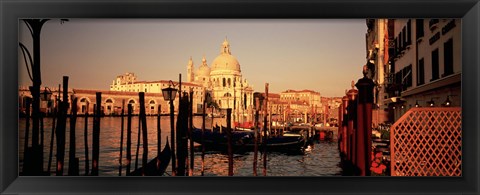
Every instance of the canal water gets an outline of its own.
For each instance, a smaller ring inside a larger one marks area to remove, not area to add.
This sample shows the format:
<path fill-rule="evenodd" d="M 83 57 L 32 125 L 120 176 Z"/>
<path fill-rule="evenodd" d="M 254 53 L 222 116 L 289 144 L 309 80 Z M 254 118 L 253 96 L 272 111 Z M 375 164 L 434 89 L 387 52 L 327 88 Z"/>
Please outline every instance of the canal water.
<path fill-rule="evenodd" d="M 303 155 L 289 155 L 278 153 L 268 153 L 267 158 L 267 176 L 339 176 L 343 173 L 340 167 L 340 159 L 337 147 L 337 142 L 320 141 L 314 144 L 312 148 Z M 121 121 L 121 117 L 105 117 L 101 118 L 100 143 L 99 176 L 118 176 L 119 167 L 120 163 L 119 158 L 120 153 Z M 205 156 L 204 173 L 205 176 L 228 176 L 228 156 L 222 153 L 207 151 Z M 253 151 L 245 154 L 234 154 L 234 176 L 253 176 Z M 85 169 L 84 117 L 78 117 L 76 124 L 76 156 L 80 161 L 80 175 L 85 175 Z M 157 156 L 157 120 L 156 116 L 147 116 L 148 142 L 148 156 L 149 160 Z M 44 167 L 47 171 L 49 156 L 52 125 L 52 118 L 44 118 Z M 135 163 L 139 125 L 139 117 L 132 117 L 132 143 L 131 147 L 132 157 L 132 171 L 135 167 Z M 19 170 L 22 170 L 23 165 L 25 128 L 26 120 L 22 118 L 19 121 Z M 168 137 L 168 142 L 170 142 L 170 116 L 161 116 L 161 143 L 163 149 Z M 93 118 L 88 118 L 88 144 L 90 164 L 90 170 L 91 168 Z M 70 124 L 67 118 L 67 123 L 64 174 L 68 173 L 69 139 L 69 130 Z M 194 176 L 199 176 L 201 173 L 201 152 L 197 150 L 194 155 Z M 126 117 L 125 117 L 122 164 L 123 164 L 122 176 L 125 176 L 126 152 Z M 213 120 L 207 117 L 206 122 L 206 128 L 210 128 L 212 124 L 225 125 L 225 118 L 216 118 Z M 51 169 L 51 175 L 55 175 L 56 157 L 56 140 L 54 140 Z M 258 174 L 262 176 L 263 166 L 263 161 L 261 153 L 258 154 Z M 195 127 L 200 128 L 202 123 L 202 117 L 196 116 L 193 121 Z M 141 167 L 143 146 L 144 145 L 140 144 L 138 166 Z M 170 165 L 167 169 L 167 174 L 171 173 Z"/>

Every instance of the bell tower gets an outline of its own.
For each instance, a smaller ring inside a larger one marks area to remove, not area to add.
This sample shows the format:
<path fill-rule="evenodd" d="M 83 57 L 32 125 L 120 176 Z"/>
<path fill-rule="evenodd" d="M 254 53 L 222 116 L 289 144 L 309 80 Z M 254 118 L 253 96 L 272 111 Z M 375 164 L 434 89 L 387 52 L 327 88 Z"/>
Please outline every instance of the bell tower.
<path fill-rule="evenodd" d="M 187 82 L 193 82 L 194 80 L 194 70 L 193 70 L 194 68 L 192 57 L 190 57 L 187 67 Z"/>

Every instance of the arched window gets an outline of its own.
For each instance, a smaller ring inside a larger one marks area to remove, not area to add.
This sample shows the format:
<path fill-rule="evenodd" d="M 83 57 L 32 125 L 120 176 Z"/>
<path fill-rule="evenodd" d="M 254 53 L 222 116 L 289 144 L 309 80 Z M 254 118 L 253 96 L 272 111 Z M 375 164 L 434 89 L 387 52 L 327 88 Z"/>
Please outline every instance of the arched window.
<path fill-rule="evenodd" d="M 223 78 L 223 87 L 227 86 L 226 85 L 226 80 L 227 79 Z"/>
<path fill-rule="evenodd" d="M 133 99 L 129 101 L 128 104 L 135 104 L 135 101 Z"/>
<path fill-rule="evenodd" d="M 154 100 L 150 100 L 149 104 L 155 104 L 155 101 Z"/>
<path fill-rule="evenodd" d="M 108 99 L 107 98 L 106 103 L 113 103 L 112 99 Z"/>
<path fill-rule="evenodd" d="M 231 78 L 228 78 L 228 87 L 231 87 Z"/>

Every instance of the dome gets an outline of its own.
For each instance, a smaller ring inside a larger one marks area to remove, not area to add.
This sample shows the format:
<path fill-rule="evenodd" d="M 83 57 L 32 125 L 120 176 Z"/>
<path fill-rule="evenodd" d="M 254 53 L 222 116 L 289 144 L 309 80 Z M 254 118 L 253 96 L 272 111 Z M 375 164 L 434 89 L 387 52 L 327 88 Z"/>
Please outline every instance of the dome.
<path fill-rule="evenodd" d="M 211 64 L 212 68 L 211 69 L 212 72 L 219 71 L 236 71 L 241 72 L 240 67 L 240 65 L 237 59 L 232 55 L 231 54 L 228 41 L 225 39 L 226 40 L 222 43 L 221 54 L 214 59 Z"/>
<path fill-rule="evenodd" d="M 202 62 L 202 64 L 198 69 L 196 73 L 197 76 L 205 77 L 209 77 L 210 75 L 210 71 L 211 71 L 209 66 L 207 64 L 205 57 L 203 57 Z"/>
<path fill-rule="evenodd" d="M 214 59 L 212 63 L 212 71 L 223 70 L 227 70 L 236 71 L 240 72 L 240 65 L 237 59 L 233 56 L 229 54 L 221 54 Z"/>

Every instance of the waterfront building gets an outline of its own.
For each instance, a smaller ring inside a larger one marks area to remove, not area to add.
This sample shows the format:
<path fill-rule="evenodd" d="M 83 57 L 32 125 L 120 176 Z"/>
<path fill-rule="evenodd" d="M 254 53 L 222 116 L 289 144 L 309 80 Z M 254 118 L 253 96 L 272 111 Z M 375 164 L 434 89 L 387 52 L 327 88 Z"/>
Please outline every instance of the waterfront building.
<path fill-rule="evenodd" d="M 104 115 L 120 115 L 122 107 L 123 105 L 125 109 L 125 114 L 127 114 L 127 105 L 131 103 L 133 110 L 133 115 L 139 115 L 139 96 L 138 92 L 121 91 L 117 91 L 86 89 L 80 89 L 68 88 L 68 103 L 71 104 L 72 97 L 77 98 L 77 112 L 79 115 L 83 115 L 87 113 L 92 114 L 96 103 L 96 93 L 100 91 L 102 95 L 101 104 L 101 113 Z M 161 93 L 151 93 L 147 92 L 145 95 L 145 99 L 146 115 L 156 115 L 158 112 L 158 106 L 161 106 L 160 114 L 169 114 L 169 105 L 167 101 L 165 101 Z M 52 88 L 51 91 L 52 95 L 50 100 L 41 101 L 41 112 L 48 113 L 52 113 L 55 106 L 58 106 L 59 102 L 59 97 L 62 97 L 63 89 Z M 27 87 L 19 87 L 19 106 L 20 112 L 24 112 L 26 107 L 25 100 L 29 96 L 31 99 L 31 94 Z M 71 105 L 70 105 L 67 112 L 69 115 L 71 112 Z M 175 107 L 175 112 L 178 112 L 177 107 Z M 178 100 L 174 104 L 178 104 Z"/>
<path fill-rule="evenodd" d="M 383 48 L 384 54 L 383 62 L 377 57 L 377 63 L 374 64 L 377 70 L 383 69 L 384 73 L 384 95 L 377 99 L 378 104 L 381 104 L 381 98 L 388 112 L 388 121 L 394 122 L 412 107 L 419 106 L 461 106 L 461 19 L 406 19 L 370 20 L 367 20 L 368 29 L 375 29 L 374 25 L 382 25 L 377 28 L 382 30 L 387 25 L 387 29 L 384 33 L 388 41 L 381 37 L 377 38 L 380 50 L 381 40 L 384 39 L 383 44 L 389 44 Z M 377 81 L 380 81 L 382 76 L 379 72 Z M 367 41 L 367 48 L 373 48 Z M 388 63 L 384 60 L 388 58 Z"/>
<path fill-rule="evenodd" d="M 312 105 L 316 106 L 321 104 L 321 96 L 319 92 L 317 92 L 310 90 L 301 90 L 299 91 L 295 90 L 289 89 L 280 93 L 280 100 L 288 102 L 297 101 L 302 101 L 307 102 L 308 105 Z"/>
<path fill-rule="evenodd" d="M 194 92 L 194 105 L 196 105 L 197 111 L 201 110 L 202 103 L 206 92 L 211 97 L 211 101 L 215 102 L 221 112 L 228 108 L 233 108 L 233 121 L 250 121 L 253 107 L 253 88 L 243 76 L 241 71 L 241 67 L 236 57 L 232 55 L 229 42 L 226 38 L 220 47 L 220 54 L 212 62 L 209 66 L 204 55 L 202 63 L 198 69 L 195 69 L 193 60 L 190 58 L 187 64 L 187 81 L 182 83 L 182 91 L 189 91 L 191 87 Z M 110 87 L 111 91 L 133 92 L 160 93 L 162 89 L 168 87 L 168 81 L 161 80 L 159 81 L 137 81 L 136 76 L 132 73 L 126 73 L 117 77 Z"/>
<path fill-rule="evenodd" d="M 369 70 L 369 74 L 366 75 L 375 82 L 374 92 L 374 105 L 373 109 L 372 122 L 374 126 L 388 121 L 388 104 L 384 103 L 388 96 L 386 88 L 385 75 L 389 70 L 389 48 L 395 46 L 392 44 L 393 36 L 393 28 L 388 28 L 393 24 L 392 20 L 384 19 L 367 19 L 366 22 L 367 26 L 366 41 L 366 52 L 367 66 Z"/>
<path fill-rule="evenodd" d="M 332 125 L 336 124 L 338 120 L 338 110 L 342 101 L 342 97 L 321 97 L 321 105 L 320 109 L 319 114 L 317 117 L 317 121 L 320 122 L 325 123 L 323 124 L 328 123 Z"/>

